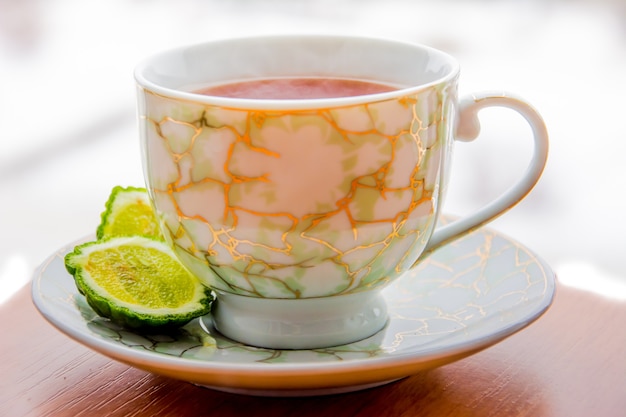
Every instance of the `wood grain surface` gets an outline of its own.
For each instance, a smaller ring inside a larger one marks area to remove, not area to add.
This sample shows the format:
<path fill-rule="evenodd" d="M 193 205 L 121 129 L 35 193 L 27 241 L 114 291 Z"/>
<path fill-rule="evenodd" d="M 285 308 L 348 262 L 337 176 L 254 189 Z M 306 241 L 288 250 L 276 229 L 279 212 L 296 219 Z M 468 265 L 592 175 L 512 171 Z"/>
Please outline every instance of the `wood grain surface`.
<path fill-rule="evenodd" d="M 527 329 L 480 353 L 452 364 L 420 373 L 388 385 L 354 393 L 317 397 L 291 398 L 265 398 L 222 393 L 180 381 L 147 373 L 110 360 L 73 341 L 48 324 L 38 313 L 30 300 L 30 288 L 26 287 L 0 307 L 0 416 L 219 416 L 433 416 L 592 416 L 625 417 L 626 410 L 626 304 L 559 285 L 554 303 L 545 315 Z"/>

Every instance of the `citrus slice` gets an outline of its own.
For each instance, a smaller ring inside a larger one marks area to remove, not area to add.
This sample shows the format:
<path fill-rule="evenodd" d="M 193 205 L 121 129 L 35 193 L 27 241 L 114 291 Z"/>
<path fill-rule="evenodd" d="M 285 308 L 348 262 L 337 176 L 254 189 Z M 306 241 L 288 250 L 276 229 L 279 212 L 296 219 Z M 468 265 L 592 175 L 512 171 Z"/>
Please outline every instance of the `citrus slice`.
<path fill-rule="evenodd" d="M 97 229 L 96 235 L 98 240 L 108 237 L 121 236 L 148 236 L 161 238 L 161 234 L 158 221 L 149 199 L 148 193 L 145 188 L 127 187 L 127 188 L 116 186 L 113 189 L 105 206 L 105 210 L 101 215 L 101 222 Z"/>
<path fill-rule="evenodd" d="M 116 237 L 75 246 L 74 251 L 65 255 L 65 267 L 74 278 L 77 288 L 97 314 L 125 327 L 139 329 L 175 328 L 185 324 L 194 318 L 209 313 L 213 295 L 210 289 L 205 286 L 180 263 L 172 249 L 164 242 L 156 239 L 138 236 Z"/>

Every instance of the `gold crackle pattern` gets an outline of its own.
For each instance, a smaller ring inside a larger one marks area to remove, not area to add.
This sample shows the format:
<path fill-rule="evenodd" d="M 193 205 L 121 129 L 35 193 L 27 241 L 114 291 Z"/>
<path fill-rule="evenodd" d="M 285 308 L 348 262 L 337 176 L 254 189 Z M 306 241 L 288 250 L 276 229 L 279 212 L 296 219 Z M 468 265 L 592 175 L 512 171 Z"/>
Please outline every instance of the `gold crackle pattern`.
<path fill-rule="evenodd" d="M 259 297 L 290 298 L 326 296 L 353 292 L 387 284 L 414 263 L 430 234 L 438 207 L 440 173 L 448 141 L 449 91 L 434 87 L 413 96 L 350 107 L 295 111 L 269 111 L 229 109 L 170 99 L 141 89 L 146 103 L 142 121 L 146 170 L 150 190 L 167 235 L 183 262 L 208 285 L 228 292 Z"/>

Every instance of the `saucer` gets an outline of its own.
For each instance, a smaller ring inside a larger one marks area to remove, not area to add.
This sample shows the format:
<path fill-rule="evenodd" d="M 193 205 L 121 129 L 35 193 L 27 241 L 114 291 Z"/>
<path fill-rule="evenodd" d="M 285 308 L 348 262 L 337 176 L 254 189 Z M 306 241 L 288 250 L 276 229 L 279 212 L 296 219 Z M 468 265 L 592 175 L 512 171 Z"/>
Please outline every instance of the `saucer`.
<path fill-rule="evenodd" d="M 73 278 L 65 270 L 63 257 L 76 245 L 93 237 L 71 243 L 50 256 L 38 269 L 33 277 L 32 294 L 34 304 L 50 323 L 71 338 L 110 358 L 144 370 L 222 391 L 252 395 L 279 396 L 321 395 L 354 391 L 384 384 L 409 376 L 423 370 L 439 366 L 461 359 L 488 347 L 519 331 L 540 317 L 552 303 L 555 287 L 555 275 L 546 263 L 523 245 L 488 228 L 483 228 L 437 250 L 383 291 L 390 317 L 386 326 L 376 334 L 364 340 L 340 346 L 307 350 L 280 350 L 252 347 L 227 339 L 214 329 L 210 315 L 198 318 L 171 334 L 143 334 L 124 329 L 96 315 L 76 289 Z"/>

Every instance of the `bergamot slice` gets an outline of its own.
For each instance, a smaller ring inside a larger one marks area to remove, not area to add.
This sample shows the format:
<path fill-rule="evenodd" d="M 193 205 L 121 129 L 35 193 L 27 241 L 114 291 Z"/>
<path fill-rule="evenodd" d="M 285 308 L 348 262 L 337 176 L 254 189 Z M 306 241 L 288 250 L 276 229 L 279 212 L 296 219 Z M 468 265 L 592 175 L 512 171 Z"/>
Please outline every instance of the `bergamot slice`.
<path fill-rule="evenodd" d="M 214 296 L 210 289 L 205 286 L 180 263 L 172 249 L 165 242 L 152 238 L 137 236 L 115 237 L 76 246 L 73 251 L 65 256 L 65 266 L 69 273 L 73 275 L 77 288 L 97 314 L 127 328 L 150 330 L 180 327 L 194 318 L 209 313 Z"/>
<path fill-rule="evenodd" d="M 150 202 L 148 194 L 145 188 L 115 186 L 113 189 L 105 206 L 105 210 L 101 215 L 101 222 L 97 229 L 96 235 L 98 240 L 109 237 L 122 236 L 144 236 L 161 238 L 158 220 Z"/>

